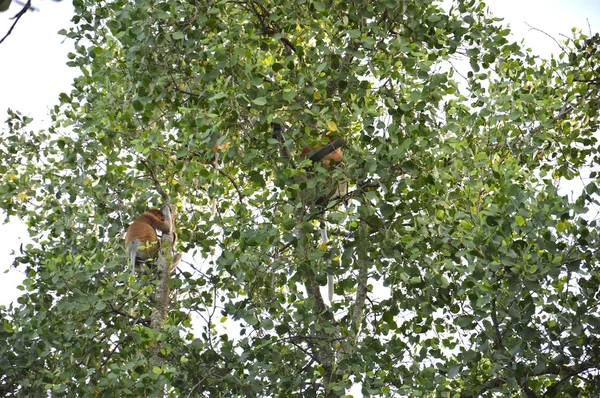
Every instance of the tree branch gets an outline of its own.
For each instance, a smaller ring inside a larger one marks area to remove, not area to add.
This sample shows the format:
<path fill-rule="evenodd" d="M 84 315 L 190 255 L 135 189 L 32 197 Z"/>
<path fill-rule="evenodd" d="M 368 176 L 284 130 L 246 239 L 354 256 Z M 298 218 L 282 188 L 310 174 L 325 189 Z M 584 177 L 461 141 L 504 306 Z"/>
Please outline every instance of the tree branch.
<path fill-rule="evenodd" d="M 161 208 L 165 217 L 171 224 L 171 233 L 166 233 L 161 236 L 161 250 L 156 265 L 158 284 L 154 299 L 155 308 L 151 315 L 151 327 L 158 332 L 162 331 L 168 312 L 170 299 L 169 295 L 170 291 L 168 284 L 170 277 L 170 272 L 173 261 L 174 228 L 175 208 L 167 201 Z M 152 364 L 159 367 L 163 365 L 164 360 L 159 353 L 163 344 L 158 342 L 151 347 Z M 181 257 L 178 253 L 176 259 L 177 263 Z"/>
<path fill-rule="evenodd" d="M 166 192 L 163 190 L 161 185 L 155 174 L 154 170 L 149 166 L 146 160 L 140 158 L 140 162 L 146 167 L 150 174 L 155 186 L 155 188 L 165 202 L 169 203 L 170 199 Z"/>
<path fill-rule="evenodd" d="M 323 368 L 323 381 L 326 391 L 325 397 L 331 398 L 340 396 L 330 387 L 332 383 L 338 382 L 340 375 L 336 372 L 335 361 L 335 352 L 331 343 L 333 336 L 323 327 L 319 333 L 324 343 L 314 345 L 314 350 L 313 355 Z M 335 324 L 332 314 L 329 312 L 321 294 L 319 284 L 312 278 L 306 282 L 306 289 L 309 295 L 314 299 L 313 312 L 320 324 L 323 319 L 331 323 Z"/>
<path fill-rule="evenodd" d="M 240 190 L 238 186 L 234 180 L 232 176 L 231 176 L 227 173 L 223 171 L 219 168 L 217 168 L 217 170 L 219 173 L 219 174 L 223 175 L 228 178 L 231 183 L 235 189 L 238 195 L 240 202 L 243 200 L 244 196 L 242 192 Z"/>
<path fill-rule="evenodd" d="M 31 6 L 31 0 L 28 0 L 23 7 L 12 19 L 15 19 L 9 30 L 4 37 L 0 40 L 0 44 L 11 34 L 15 26 L 21 17 Z"/>

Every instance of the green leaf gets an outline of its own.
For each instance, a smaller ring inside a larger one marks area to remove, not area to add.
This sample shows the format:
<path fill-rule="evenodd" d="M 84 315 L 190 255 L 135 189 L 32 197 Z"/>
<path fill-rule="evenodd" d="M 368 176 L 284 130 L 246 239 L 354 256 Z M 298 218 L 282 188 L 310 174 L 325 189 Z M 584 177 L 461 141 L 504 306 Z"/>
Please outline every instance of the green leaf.
<path fill-rule="evenodd" d="M 226 98 L 227 95 L 223 92 L 219 92 L 209 98 L 209 101 L 215 101 L 224 98 Z"/>
<path fill-rule="evenodd" d="M 295 99 L 296 95 L 296 91 L 292 89 L 285 89 L 283 93 L 283 99 L 289 102 L 293 101 Z M 266 101 L 265 102 L 266 104 Z"/>
<path fill-rule="evenodd" d="M 512 111 L 508 116 L 509 119 L 513 121 L 517 121 L 518 120 L 522 117 L 522 113 L 519 111 Z"/>
<path fill-rule="evenodd" d="M 13 331 L 13 325 L 6 320 L 4 320 L 3 327 L 5 332 L 12 333 Z"/>
<path fill-rule="evenodd" d="M 392 218 L 395 214 L 395 207 L 388 204 L 383 204 L 380 208 L 381 213 L 384 218 Z"/>
<path fill-rule="evenodd" d="M 135 110 L 139 112 L 143 111 L 144 107 L 144 106 L 141 101 L 137 100 L 133 101 L 132 105 Z"/>
<path fill-rule="evenodd" d="M 266 98 L 262 97 L 259 97 L 253 100 L 252 101 L 255 105 L 262 106 L 266 105 L 267 101 Z"/>
<path fill-rule="evenodd" d="M 556 230 L 559 232 L 563 232 L 567 231 L 570 227 L 569 222 L 565 221 L 559 221 L 556 226 Z"/>
<path fill-rule="evenodd" d="M 292 396 L 343 395 L 359 383 L 365 396 L 437 396 L 518 395 L 524 386 L 550 396 L 595 396 L 597 379 L 548 371 L 568 369 L 599 352 L 597 313 L 600 278 L 599 225 L 590 212 L 598 205 L 598 174 L 592 166 L 600 158 L 597 131 L 600 98 L 597 83 L 600 37 L 577 29 L 561 43 L 560 53 L 546 58 L 520 45 L 481 2 L 397 2 L 280 1 L 275 4 L 216 1 L 198 9 L 193 2 L 106 2 L 74 0 L 73 28 L 65 28 L 69 66 L 82 73 L 48 105 L 51 117 L 34 120 L 11 107 L 6 111 L 0 144 L 0 207 L 9 219 L 2 246 L 13 251 L 20 295 L 12 305 L 0 306 L 2 392 L 8 396 L 145 396 L 149 395 Z M 174 206 L 170 222 L 155 221 L 147 230 L 175 240 L 173 248 L 184 259 L 171 274 L 157 269 L 163 258 L 150 256 L 132 275 L 127 245 L 121 240 L 134 220 L 150 208 L 161 208 L 167 202 Z M 342 137 L 346 144 L 323 163 L 310 164 L 301 153 Z M 332 189 L 340 179 L 348 183 L 348 193 L 338 198 Z M 15 88 L 1 86 L 5 99 L 17 98 Z M 583 181 L 573 195 L 564 180 Z M 330 302 L 325 291 L 331 276 L 335 295 Z"/>
<path fill-rule="evenodd" d="M 265 329 L 265 330 L 269 330 L 273 329 L 274 325 L 272 321 L 272 320 L 268 319 L 264 319 L 261 323 L 261 327 Z"/>
<path fill-rule="evenodd" d="M 319 1 L 313 1 L 312 4 L 314 6 L 315 10 L 320 11 L 325 11 L 326 9 L 326 7 L 324 3 Z"/>

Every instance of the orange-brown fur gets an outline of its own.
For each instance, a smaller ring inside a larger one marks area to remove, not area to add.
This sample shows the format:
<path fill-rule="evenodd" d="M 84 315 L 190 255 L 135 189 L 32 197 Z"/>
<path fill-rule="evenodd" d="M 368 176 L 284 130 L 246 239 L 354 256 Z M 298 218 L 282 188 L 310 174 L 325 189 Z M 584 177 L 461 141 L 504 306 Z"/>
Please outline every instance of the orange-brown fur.
<path fill-rule="evenodd" d="M 229 141 L 226 141 L 220 144 L 218 143 L 213 144 L 212 150 L 213 154 L 216 154 L 219 150 L 224 149 L 228 149 L 229 147 Z"/>
<path fill-rule="evenodd" d="M 211 164 L 218 167 L 220 156 L 219 152 L 223 150 L 227 150 L 229 147 L 229 141 L 226 141 L 220 144 L 216 142 L 213 145 L 211 149 L 212 153 L 212 157 L 210 161 Z"/>
<path fill-rule="evenodd" d="M 341 152 L 341 148 L 337 148 L 337 149 L 322 159 L 322 163 L 325 168 L 330 166 L 331 162 L 338 163 L 342 162 L 343 156 Z M 325 146 L 326 144 L 319 143 L 316 147 L 311 146 L 307 144 L 303 149 L 300 158 L 301 160 L 306 158 L 311 152 L 319 149 Z M 333 142 L 333 139 L 329 138 L 329 142 Z"/>
<path fill-rule="evenodd" d="M 146 260 L 155 256 L 159 247 L 159 240 L 156 231 L 157 229 L 164 233 L 171 233 L 171 226 L 169 222 L 165 221 L 161 210 L 155 208 L 149 210 L 138 217 L 134 221 L 127 229 L 125 240 L 128 247 L 128 252 L 132 265 L 132 273 L 135 273 L 135 263 L 136 259 L 142 260 Z M 140 249 L 141 245 L 145 248 Z"/>
<path fill-rule="evenodd" d="M 347 192 L 347 184 L 335 182 L 329 177 L 328 181 L 335 187 L 326 195 L 318 198 L 315 203 L 322 204 L 337 196 L 344 196 Z M 336 164 L 342 162 L 343 158 L 341 148 L 338 148 L 326 156 L 321 161 L 325 168 L 329 168 L 333 163 Z M 308 145 L 304 147 L 300 156 L 300 160 L 311 157 L 313 152 L 323 147 L 328 144 L 320 143 L 315 147 Z M 334 138 L 328 137 L 329 142 L 333 142 Z"/>

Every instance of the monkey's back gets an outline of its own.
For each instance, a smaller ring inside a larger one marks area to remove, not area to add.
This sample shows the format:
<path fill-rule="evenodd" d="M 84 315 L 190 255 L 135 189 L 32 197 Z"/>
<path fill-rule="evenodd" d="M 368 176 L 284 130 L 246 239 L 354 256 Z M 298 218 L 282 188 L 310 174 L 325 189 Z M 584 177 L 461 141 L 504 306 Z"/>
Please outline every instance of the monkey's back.
<path fill-rule="evenodd" d="M 155 223 L 155 221 L 150 214 L 144 213 L 137 218 L 128 228 L 126 234 L 125 241 L 127 245 L 133 242 L 138 246 L 145 246 L 145 248 L 138 250 L 138 258 L 143 259 L 152 258 L 158 249 L 158 237 L 154 227 L 151 225 Z"/>

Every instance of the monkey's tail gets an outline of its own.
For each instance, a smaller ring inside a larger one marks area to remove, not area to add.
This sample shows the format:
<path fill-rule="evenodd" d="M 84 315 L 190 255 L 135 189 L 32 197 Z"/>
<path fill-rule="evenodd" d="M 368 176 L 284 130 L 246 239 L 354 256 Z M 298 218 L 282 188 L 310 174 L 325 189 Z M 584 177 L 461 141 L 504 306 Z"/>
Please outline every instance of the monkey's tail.
<path fill-rule="evenodd" d="M 129 244 L 127 248 L 127 253 L 129 257 L 131 265 L 131 275 L 134 276 L 136 272 L 135 268 L 138 249 L 140 245 L 140 241 L 134 240 L 129 243 Z"/>
<path fill-rule="evenodd" d="M 334 303 L 333 302 L 334 292 L 334 280 L 333 275 L 329 274 L 327 275 L 328 281 L 328 296 L 330 304 Z"/>
<path fill-rule="evenodd" d="M 333 303 L 334 289 L 334 279 L 332 274 L 328 274 L 327 276 L 328 284 L 328 298 L 331 305 Z M 328 235 L 327 225 L 325 225 L 321 230 L 321 239 L 322 243 L 326 244 L 329 242 Z"/>

